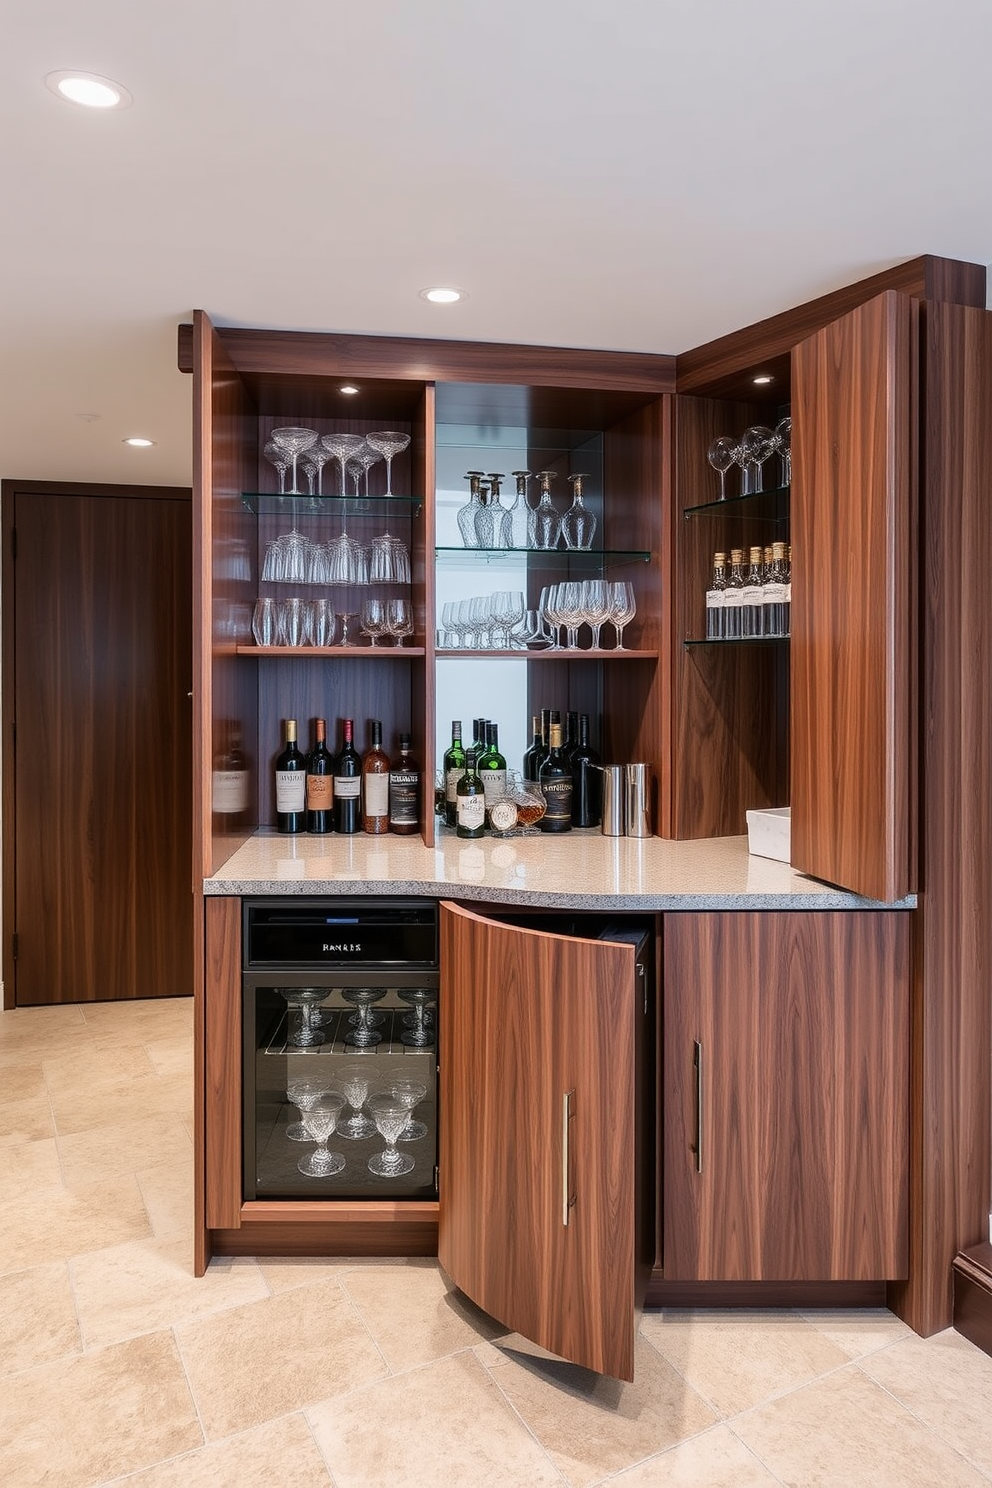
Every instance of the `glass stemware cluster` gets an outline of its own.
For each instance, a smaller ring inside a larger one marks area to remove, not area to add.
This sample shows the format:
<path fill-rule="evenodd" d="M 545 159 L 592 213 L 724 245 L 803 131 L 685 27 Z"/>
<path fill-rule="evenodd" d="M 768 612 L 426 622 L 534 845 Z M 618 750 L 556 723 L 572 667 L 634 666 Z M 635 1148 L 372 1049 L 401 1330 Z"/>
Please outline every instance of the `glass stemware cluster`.
<path fill-rule="evenodd" d="M 615 649 L 623 651 L 623 629 L 637 612 L 633 586 L 629 581 L 590 580 L 570 581 L 544 587 L 541 592 L 539 611 L 550 630 L 554 649 L 579 649 L 579 630 L 584 623 L 590 626 L 590 649 L 601 649 L 601 632 L 603 624 L 609 622 L 614 626 L 616 636 Z M 560 639 L 564 630 L 565 640 Z"/>
<path fill-rule="evenodd" d="M 523 591 L 500 590 L 492 593 L 443 603 L 441 611 L 441 624 L 437 633 L 437 644 L 440 649 L 458 648 L 480 650 L 505 649 L 526 649 L 527 615 Z"/>
<path fill-rule="evenodd" d="M 414 1110 L 428 1097 L 427 1085 L 411 1076 L 397 1075 L 377 1083 L 374 1069 L 360 1057 L 336 1064 L 330 1078 L 292 1078 L 286 1086 L 287 1099 L 300 1111 L 300 1120 L 288 1125 L 285 1136 L 294 1141 L 316 1144 L 314 1150 L 297 1161 L 298 1170 L 306 1176 L 320 1178 L 342 1173 L 347 1163 L 343 1153 L 328 1151 L 328 1140 L 334 1133 L 346 1141 L 365 1140 L 378 1134 L 385 1142 L 385 1149 L 368 1157 L 367 1168 L 377 1176 L 391 1178 L 410 1172 L 416 1167 L 414 1157 L 398 1151 L 397 1142 L 416 1142 L 429 1134 L 428 1125 L 414 1118 Z M 414 1001 L 415 1018 L 403 1038 L 416 1048 L 432 1042 L 432 1034 L 424 1019 L 434 993 L 414 991 L 407 1000 Z M 354 1025 L 356 1047 L 369 1048 L 378 1038 L 375 1028 L 364 1020 L 379 1016 L 370 1012 L 374 999 L 348 998 L 357 1003 L 359 1022 Z M 353 989 L 362 995 L 373 989 Z"/>
<path fill-rule="evenodd" d="M 473 470 L 464 475 L 470 486 L 468 502 L 456 513 L 463 546 L 470 549 L 554 550 L 562 540 L 566 549 L 589 550 L 592 546 L 597 526 L 597 516 L 585 504 L 583 484 L 589 477 L 583 473 L 570 474 L 568 478 L 572 485 L 572 504 L 562 516 L 551 499 L 551 484 L 557 473 L 551 469 L 538 472 L 539 500 L 535 507 L 529 504 L 528 489 L 533 473 L 521 470 L 512 472 L 516 485 L 516 495 L 509 506 L 502 505 L 501 483 L 505 478 L 504 473 Z"/>
<path fill-rule="evenodd" d="M 712 440 L 707 453 L 708 462 L 718 473 L 720 480 L 718 500 L 727 499 L 726 474 L 732 465 L 739 465 L 741 473 L 739 495 L 745 496 L 758 494 L 764 490 L 763 467 L 773 453 L 779 456 L 779 487 L 785 487 L 791 484 L 791 417 L 785 417 L 772 429 L 763 425 L 751 425 L 738 440 L 724 434 Z"/>

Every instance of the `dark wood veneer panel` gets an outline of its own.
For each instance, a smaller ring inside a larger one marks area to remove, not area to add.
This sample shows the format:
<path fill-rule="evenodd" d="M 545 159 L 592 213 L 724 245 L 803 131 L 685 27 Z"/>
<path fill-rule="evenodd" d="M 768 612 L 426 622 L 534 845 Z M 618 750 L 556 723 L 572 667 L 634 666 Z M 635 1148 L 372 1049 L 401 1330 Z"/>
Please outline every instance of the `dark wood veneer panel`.
<path fill-rule="evenodd" d="M 913 408 L 916 385 L 916 315 L 908 298 L 886 292 L 799 345 L 793 353 L 793 434 L 791 708 L 792 864 L 802 871 L 876 899 L 893 902 L 916 887 L 916 675 L 915 572 L 917 517 Z"/>
<path fill-rule="evenodd" d="M 205 976 L 208 993 L 205 1005 L 204 1034 L 204 1125 L 201 1134 L 204 1150 L 204 1220 L 208 1230 L 238 1227 L 242 1201 L 241 1147 L 242 1105 L 241 899 L 230 897 L 205 897 Z"/>
<path fill-rule="evenodd" d="M 986 1242 L 956 1256 L 954 1264 L 954 1300 L 953 1321 L 954 1329 L 992 1357 L 992 1245 Z"/>

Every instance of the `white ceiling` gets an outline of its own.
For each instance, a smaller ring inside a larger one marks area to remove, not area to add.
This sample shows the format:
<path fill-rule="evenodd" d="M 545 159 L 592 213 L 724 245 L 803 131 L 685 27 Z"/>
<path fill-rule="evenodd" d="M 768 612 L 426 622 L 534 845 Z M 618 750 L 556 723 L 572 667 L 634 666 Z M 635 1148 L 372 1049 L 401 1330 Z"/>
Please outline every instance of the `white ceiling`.
<path fill-rule="evenodd" d="M 992 256 L 989 114 L 990 0 L 521 0 L 46 0 L 1 0 L 5 90 L 1 103 L 0 200 L 3 204 L 1 474 L 11 478 L 189 483 L 191 380 L 176 371 L 175 325 L 201 306 L 219 323 L 677 352 L 922 252 L 986 263 Z M 132 107 L 108 114 L 71 107 L 45 88 L 45 74 L 64 67 L 91 70 L 126 84 Z M 428 306 L 417 291 L 436 282 L 463 286 L 470 298 L 454 308 Z M 143 453 L 120 443 L 137 432 L 157 441 Z"/>

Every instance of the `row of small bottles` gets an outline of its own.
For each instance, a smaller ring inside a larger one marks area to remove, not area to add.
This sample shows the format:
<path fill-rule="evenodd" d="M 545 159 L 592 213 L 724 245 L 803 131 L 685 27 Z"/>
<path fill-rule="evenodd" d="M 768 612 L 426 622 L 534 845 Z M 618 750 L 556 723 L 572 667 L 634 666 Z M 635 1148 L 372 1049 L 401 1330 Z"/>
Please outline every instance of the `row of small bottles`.
<path fill-rule="evenodd" d="M 355 748 L 353 719 L 343 719 L 342 747 L 336 755 L 327 748 L 325 719 L 314 720 L 314 744 L 306 755 L 298 748 L 296 719 L 285 720 L 285 744 L 275 763 L 277 831 L 290 834 L 306 832 L 321 835 L 332 832 L 411 835 L 419 831 L 420 768 L 412 753 L 410 734 L 400 734 L 399 757 L 393 764 L 382 746 L 382 721 L 371 720 L 371 744 L 361 756 Z"/>
<path fill-rule="evenodd" d="M 544 832 L 561 832 L 601 824 L 601 776 L 599 772 L 599 756 L 589 743 L 589 715 L 569 712 L 567 731 L 564 740 L 560 713 L 547 708 L 533 718 L 532 742 L 522 758 L 524 794 L 538 790 L 546 803 L 536 825 Z M 461 837 L 481 837 L 487 827 L 499 829 L 498 802 L 507 796 L 507 766 L 498 744 L 498 724 L 480 717 L 474 721 L 474 736 L 468 748 L 463 745 L 461 720 L 452 721 L 452 741 L 442 760 L 446 823 Z M 528 825 L 527 802 L 523 799 L 516 814 L 522 825 Z"/>
<path fill-rule="evenodd" d="M 769 547 L 751 546 L 746 564 L 743 549 L 731 549 L 729 575 L 727 569 L 727 555 L 723 552 L 715 552 L 712 582 L 706 593 L 706 639 L 711 640 L 728 640 L 787 637 L 790 633 L 791 597 L 791 546 L 783 542 L 776 542 Z"/>

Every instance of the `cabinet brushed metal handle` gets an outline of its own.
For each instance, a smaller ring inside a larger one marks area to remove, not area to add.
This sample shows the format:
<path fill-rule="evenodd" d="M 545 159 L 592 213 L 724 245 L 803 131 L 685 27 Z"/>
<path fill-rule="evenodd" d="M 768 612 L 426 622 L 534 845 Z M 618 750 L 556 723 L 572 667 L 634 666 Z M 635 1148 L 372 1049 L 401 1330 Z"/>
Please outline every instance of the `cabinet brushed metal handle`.
<path fill-rule="evenodd" d="M 695 1080 L 695 1140 L 690 1150 L 695 1153 L 695 1168 L 697 1173 L 701 1173 L 703 1169 L 703 1053 L 701 1041 L 695 1040 L 693 1048 L 693 1061 Z"/>
<path fill-rule="evenodd" d="M 561 1162 L 562 1166 L 562 1223 L 565 1228 L 569 1223 L 569 1212 L 575 1203 L 575 1195 L 571 1192 L 569 1179 L 570 1165 L 570 1129 L 569 1124 L 573 1115 L 572 1104 L 575 1089 L 563 1093 L 562 1104 Z"/>

